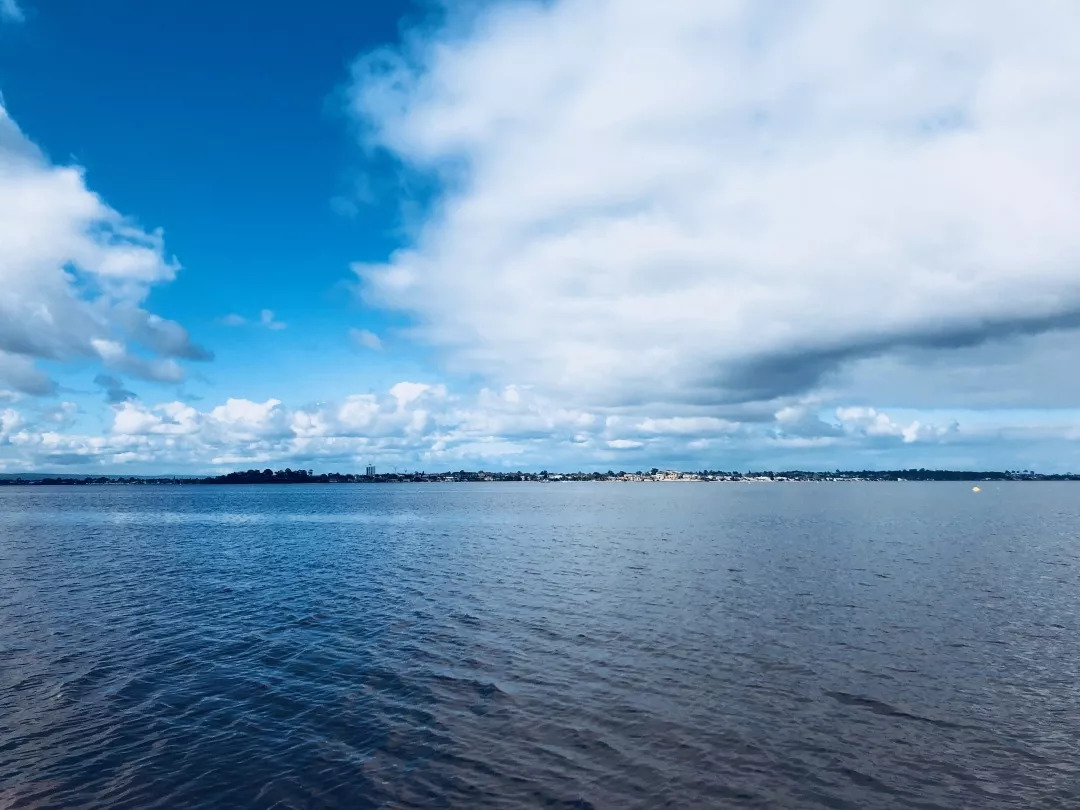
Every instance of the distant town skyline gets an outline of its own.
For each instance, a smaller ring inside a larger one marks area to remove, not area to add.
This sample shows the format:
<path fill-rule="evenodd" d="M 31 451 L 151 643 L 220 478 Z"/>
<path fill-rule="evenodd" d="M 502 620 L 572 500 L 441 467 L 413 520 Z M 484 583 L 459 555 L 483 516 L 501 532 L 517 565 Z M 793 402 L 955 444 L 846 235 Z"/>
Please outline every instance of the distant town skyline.
<path fill-rule="evenodd" d="M 237 469 L 524 469 L 1031 469 L 1062 473 L 1080 467 L 1080 378 L 1069 372 L 1080 349 L 1080 120 L 1075 113 L 1080 5 L 813 1 L 796 6 L 729 0 L 602 0 L 344 3 L 324 0 L 243 4 L 5 1 L 0 4 L 0 472 L 216 475 Z"/>

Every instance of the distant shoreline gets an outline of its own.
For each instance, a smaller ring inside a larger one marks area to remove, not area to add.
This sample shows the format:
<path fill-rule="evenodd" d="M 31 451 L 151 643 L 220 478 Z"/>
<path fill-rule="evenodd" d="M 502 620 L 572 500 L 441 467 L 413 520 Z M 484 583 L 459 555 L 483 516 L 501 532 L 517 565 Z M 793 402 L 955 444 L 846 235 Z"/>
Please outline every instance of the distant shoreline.
<path fill-rule="evenodd" d="M 6 474 L 0 477 L 0 486 L 170 485 L 183 486 L 270 484 L 290 485 L 295 484 L 449 483 L 527 482 L 538 483 L 587 482 L 612 483 L 715 482 L 729 483 L 886 482 L 997 482 L 1080 481 L 1080 474 L 1042 474 L 1031 471 L 962 471 L 917 469 L 882 471 L 750 471 L 746 473 L 704 470 L 695 472 L 667 470 L 554 473 L 467 471 L 451 471 L 438 473 L 414 472 L 379 474 L 316 473 L 309 470 L 271 470 L 234 472 L 217 476 L 67 476 L 52 474 Z"/>

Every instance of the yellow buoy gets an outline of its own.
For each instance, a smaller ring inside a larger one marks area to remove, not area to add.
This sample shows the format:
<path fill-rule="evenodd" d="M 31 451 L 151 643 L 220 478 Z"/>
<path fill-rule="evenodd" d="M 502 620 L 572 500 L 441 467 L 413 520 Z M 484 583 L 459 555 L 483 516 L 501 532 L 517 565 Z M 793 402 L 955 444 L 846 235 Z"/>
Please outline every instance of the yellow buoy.
<path fill-rule="evenodd" d="M 981 492 L 981 488 L 975 485 L 972 489 L 973 493 L 977 493 Z"/>

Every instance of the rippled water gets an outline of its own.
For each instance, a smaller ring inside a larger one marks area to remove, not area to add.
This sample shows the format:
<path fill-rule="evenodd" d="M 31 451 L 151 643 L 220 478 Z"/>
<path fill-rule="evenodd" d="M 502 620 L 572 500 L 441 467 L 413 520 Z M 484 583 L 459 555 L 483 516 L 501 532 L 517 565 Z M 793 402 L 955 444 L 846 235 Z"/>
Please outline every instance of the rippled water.
<path fill-rule="evenodd" d="M 385 486 L 0 488 L 0 807 L 739 807 L 1080 807 L 1077 725 L 1080 714 L 1079 486 L 1065 484 L 987 485 L 979 496 L 963 485 L 476 484 Z"/>

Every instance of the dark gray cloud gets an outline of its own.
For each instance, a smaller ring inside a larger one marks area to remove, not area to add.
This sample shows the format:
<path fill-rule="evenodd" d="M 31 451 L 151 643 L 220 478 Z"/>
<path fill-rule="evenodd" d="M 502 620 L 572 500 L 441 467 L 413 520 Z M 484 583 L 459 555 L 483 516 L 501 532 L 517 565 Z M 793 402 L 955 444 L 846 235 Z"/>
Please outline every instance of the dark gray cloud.
<path fill-rule="evenodd" d="M 911 357 L 928 357 L 991 344 L 999 346 L 1050 333 L 1071 331 L 1080 327 L 1080 309 L 1071 309 L 1046 316 L 987 319 L 980 322 L 960 325 L 945 323 L 919 332 L 875 335 L 851 341 L 845 344 L 814 347 L 746 359 L 726 369 L 714 379 L 712 388 L 717 403 L 764 400 L 803 394 L 818 388 L 842 371 L 843 367 L 858 361 L 899 353 Z M 707 391 L 709 386 L 703 385 L 702 390 Z"/>
<path fill-rule="evenodd" d="M 1080 330 L 1062 330 L 1037 334 L 987 340 L 977 345 L 952 349 L 917 348 L 897 350 L 887 355 L 857 359 L 845 365 L 829 381 L 829 386 L 853 402 L 873 402 L 908 408 L 1033 409 L 1075 408 L 1080 401 L 1080 376 L 1072 372 L 1080 352 Z"/>
<path fill-rule="evenodd" d="M 37 396 L 44 396 L 54 394 L 57 390 L 57 383 L 35 366 L 31 360 L 25 357 L 0 350 L 0 388 L 8 386 L 22 393 Z"/>
<path fill-rule="evenodd" d="M 117 404 L 137 399 L 137 397 L 135 393 L 125 388 L 122 381 L 114 376 L 103 374 L 99 374 L 94 378 L 94 383 L 105 391 L 106 401 L 111 404 Z"/>
<path fill-rule="evenodd" d="M 187 330 L 179 324 L 139 309 L 125 314 L 131 337 L 142 345 L 161 356 L 197 361 L 211 361 L 214 357 L 213 352 L 193 342 Z"/>

